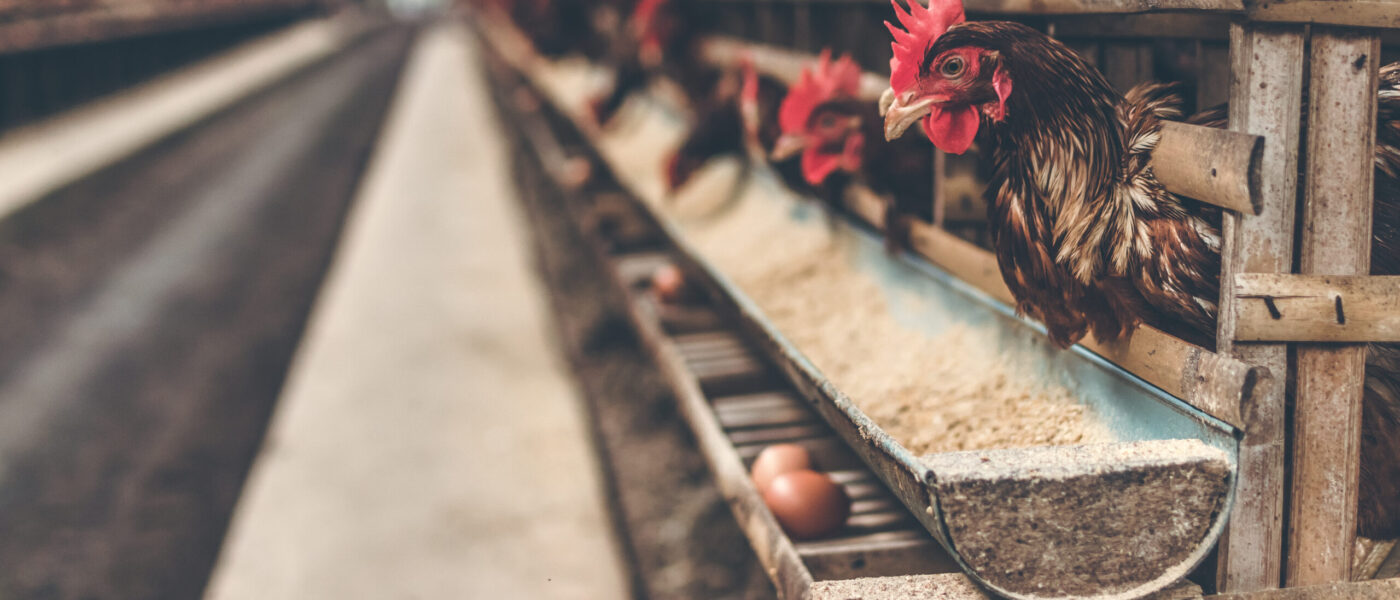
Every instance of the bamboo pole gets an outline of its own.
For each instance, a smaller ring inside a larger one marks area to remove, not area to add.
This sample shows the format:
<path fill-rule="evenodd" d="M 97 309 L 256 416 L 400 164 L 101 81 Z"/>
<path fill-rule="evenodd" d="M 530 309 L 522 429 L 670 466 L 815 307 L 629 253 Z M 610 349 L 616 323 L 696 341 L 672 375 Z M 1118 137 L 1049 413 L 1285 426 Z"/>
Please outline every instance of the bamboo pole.
<path fill-rule="evenodd" d="M 931 175 L 934 179 L 933 192 L 933 198 L 932 225 L 939 227 L 944 227 L 946 218 L 948 195 L 946 188 L 948 180 L 947 155 L 942 150 L 935 148 Z"/>
<path fill-rule="evenodd" d="M 1367 274 L 1369 268 L 1377 76 L 1380 46 L 1375 34 L 1317 27 L 1312 36 L 1307 161 L 1300 267 L 1304 274 L 1345 275 Z M 1349 580 L 1355 538 L 1361 409 L 1366 351 L 1362 344 L 1299 345 L 1297 356 L 1297 395 L 1294 426 L 1293 485 L 1287 584 L 1291 587 Z"/>
<path fill-rule="evenodd" d="M 1261 165 L 1260 215 L 1244 217 L 1226 212 L 1222 234 L 1222 281 L 1230 281 L 1236 272 L 1287 272 L 1291 270 L 1298 159 L 1304 37 L 1302 28 L 1237 24 L 1231 26 L 1230 60 L 1233 73 L 1230 95 L 1230 130 L 1266 136 Z M 1223 592 L 1250 592 L 1278 587 L 1281 582 L 1284 492 L 1285 389 L 1288 366 L 1286 344 L 1234 344 L 1235 304 L 1231 286 L 1222 286 L 1216 351 L 1268 369 L 1273 376 L 1257 383 L 1240 447 L 1236 505 L 1230 523 L 1220 543 L 1217 588 Z"/>
<path fill-rule="evenodd" d="M 1336 342 L 1400 342 L 1400 276 L 1357 275 L 1353 276 L 1252 274 L 1237 274 L 1233 282 L 1236 297 L 1241 299 L 1237 313 L 1236 340 Z"/>

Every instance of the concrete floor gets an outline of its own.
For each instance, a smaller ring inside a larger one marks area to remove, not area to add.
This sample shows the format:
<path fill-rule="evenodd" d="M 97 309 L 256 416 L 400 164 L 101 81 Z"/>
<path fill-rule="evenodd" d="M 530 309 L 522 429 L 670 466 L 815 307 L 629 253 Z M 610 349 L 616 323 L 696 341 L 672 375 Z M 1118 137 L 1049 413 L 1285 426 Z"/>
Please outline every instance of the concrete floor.
<path fill-rule="evenodd" d="M 460 26 L 440 26 L 425 33 L 416 49 L 286 388 L 264 447 L 247 484 L 206 596 L 209 600 L 307 598 L 619 598 L 627 594 L 603 507 L 596 460 L 589 445 L 580 404 L 549 333 L 544 298 L 532 270 L 510 186 L 504 145 L 492 116 L 472 42 Z"/>

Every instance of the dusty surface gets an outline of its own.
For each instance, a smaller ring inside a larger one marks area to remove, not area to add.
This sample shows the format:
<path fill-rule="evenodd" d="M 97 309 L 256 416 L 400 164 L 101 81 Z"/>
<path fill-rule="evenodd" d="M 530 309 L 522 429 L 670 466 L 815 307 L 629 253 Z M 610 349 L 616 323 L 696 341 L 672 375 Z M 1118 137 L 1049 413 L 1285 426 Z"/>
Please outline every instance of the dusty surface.
<path fill-rule="evenodd" d="M 544 297 L 528 266 L 525 242 L 508 186 L 505 154 L 470 44 L 460 27 L 432 29 L 419 44 L 305 341 L 233 525 L 207 598 L 565 598 L 598 599 L 626 597 L 623 572 L 610 533 L 581 405 L 546 329 Z"/>
<path fill-rule="evenodd" d="M 1199 548 L 1223 507 L 1230 477 L 1229 456 L 1196 440 L 1169 440 L 1011 451 L 951 453 L 924 459 L 940 475 L 936 484 L 951 540 L 969 566 L 987 581 L 1013 592 L 1058 597 L 1127 592 L 1161 578 L 1170 581 L 1186 576 L 1207 549 Z"/>
<path fill-rule="evenodd" d="M 991 600 L 991 596 L 962 573 L 855 579 L 850 580 L 819 582 L 812 587 L 811 600 Z M 1184 600 L 1201 598 L 1200 587 L 1190 582 L 1181 582 L 1145 597 L 1141 600 Z"/>
<path fill-rule="evenodd" d="M 750 193 L 732 212 L 688 225 L 687 235 L 697 249 L 756 301 L 783 333 L 867 414 L 916 455 L 972 449 L 1078 444 L 1114 440 L 1113 435 L 1062 387 L 1041 384 L 1014 370 L 980 331 L 956 325 L 936 336 L 901 326 L 892 315 L 888 293 L 874 281 L 851 266 L 846 243 L 818 219 L 795 223 L 783 201 Z"/>
<path fill-rule="evenodd" d="M 366 43 L 232 110 L 13 214 L 0 227 L 0 436 L 0 599 L 193 598 L 202 591 L 249 464 L 256 450 L 396 80 L 409 33 L 405 30 Z"/>

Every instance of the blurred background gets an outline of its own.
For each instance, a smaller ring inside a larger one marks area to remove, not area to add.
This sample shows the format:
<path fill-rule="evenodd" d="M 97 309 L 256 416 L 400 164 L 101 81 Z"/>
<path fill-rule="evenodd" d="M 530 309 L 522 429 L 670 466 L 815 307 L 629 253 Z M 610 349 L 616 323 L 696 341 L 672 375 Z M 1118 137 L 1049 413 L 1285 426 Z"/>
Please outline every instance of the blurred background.
<path fill-rule="evenodd" d="M 580 404 L 554 348 L 509 195 L 509 182 L 463 14 L 444 0 L 0 0 L 0 599 L 160 598 L 621 597 L 629 594 L 607 523 Z"/>

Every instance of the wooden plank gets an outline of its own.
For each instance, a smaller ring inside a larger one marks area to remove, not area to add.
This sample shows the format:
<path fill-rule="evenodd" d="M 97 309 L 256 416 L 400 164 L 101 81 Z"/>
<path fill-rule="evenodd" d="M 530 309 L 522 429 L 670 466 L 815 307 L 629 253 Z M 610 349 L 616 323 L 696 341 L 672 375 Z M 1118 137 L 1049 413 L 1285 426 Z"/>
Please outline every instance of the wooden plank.
<path fill-rule="evenodd" d="M 1198 68 L 1196 99 L 1197 110 L 1205 110 L 1228 102 L 1230 90 L 1231 74 L 1228 42 L 1218 43 L 1211 41 L 1198 41 L 1196 45 L 1196 60 Z"/>
<path fill-rule="evenodd" d="M 1054 17 L 1049 21 L 1053 26 L 1052 36 L 1068 43 L 1071 38 L 1104 39 L 1126 38 L 1140 40 L 1145 37 L 1156 38 L 1183 38 L 1195 40 L 1228 40 L 1229 28 L 1232 17 L 1227 14 L 1201 13 L 1145 13 L 1135 14 L 1090 15 Z"/>
<path fill-rule="evenodd" d="M 1306 181 L 1300 261 L 1301 272 L 1308 274 L 1358 275 L 1369 271 L 1377 78 L 1380 44 L 1374 34 L 1331 28 L 1314 28 L 1311 44 L 1310 114 L 1308 121 Z M 1363 344 L 1333 344 L 1325 346 L 1299 345 L 1297 353 L 1297 393 L 1294 428 L 1293 487 L 1287 580 L 1291 587 L 1349 580 L 1356 524 L 1361 408 L 1366 350 Z"/>
<path fill-rule="evenodd" d="M 734 445 L 762 444 L 772 444 L 805 439 L 817 439 L 832 435 L 829 429 L 823 422 L 814 422 L 810 424 L 747 430 L 732 431 L 728 433 L 729 438 Z"/>
<path fill-rule="evenodd" d="M 1400 597 L 1400 578 L 1373 581 L 1341 583 L 1267 591 L 1223 594 L 1209 597 L 1215 600 L 1393 600 Z"/>
<path fill-rule="evenodd" d="M 1241 273 L 1234 277 L 1234 294 L 1238 298 L 1236 340 L 1261 341 L 1369 342 L 1376 341 L 1400 341 L 1400 276 L 1343 276 L 1256 274 Z"/>
<path fill-rule="evenodd" d="M 969 13 L 1042 15 L 1053 14 L 1145 13 L 1159 11 L 1188 11 L 1239 12 L 1245 9 L 1243 0 L 964 0 L 965 10 Z"/>
<path fill-rule="evenodd" d="M 1152 48 L 1149 43 L 1137 42 L 1111 41 L 1104 44 L 1104 62 L 1103 73 L 1110 84 L 1120 92 L 1125 92 L 1141 82 L 1153 80 Z"/>
<path fill-rule="evenodd" d="M 933 179 L 933 196 L 932 225 L 939 227 L 943 227 L 946 221 L 949 192 L 947 188 L 949 181 L 947 161 L 947 154 L 940 149 L 934 147 L 934 154 L 931 175 Z"/>
<path fill-rule="evenodd" d="M 1269 2 L 1250 2 L 1246 13 L 1251 20 L 1263 22 L 1271 21 L 1278 22 L 1326 24 L 1381 28 L 1400 28 L 1400 0 L 1274 0 Z"/>
<path fill-rule="evenodd" d="M 1158 180 L 1173 192 L 1240 213 L 1257 215 L 1261 209 L 1259 166 L 1264 144 L 1264 138 L 1243 133 L 1175 122 L 1163 122 L 1161 129 L 1161 140 L 1149 161 Z"/>
<path fill-rule="evenodd" d="M 1304 38 L 1300 27 L 1232 25 L 1230 52 L 1231 71 L 1230 130 L 1264 136 L 1267 140 L 1260 162 L 1262 211 L 1260 215 L 1240 218 L 1226 212 L 1222 234 L 1222 281 L 1229 281 L 1235 272 L 1286 272 L 1291 270 L 1297 174 Z M 1240 445 L 1237 497 L 1231 520 L 1218 548 L 1217 589 L 1231 592 L 1252 591 L 1276 588 L 1281 584 L 1284 492 L 1285 389 L 1288 366 L 1286 345 L 1234 344 L 1234 299 L 1230 286 L 1223 286 L 1217 333 L 1217 351 L 1268 370 L 1273 375 L 1256 382 L 1248 406 L 1245 433 Z"/>

